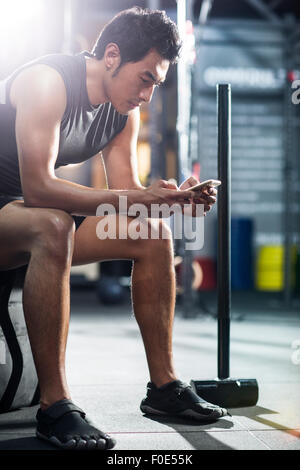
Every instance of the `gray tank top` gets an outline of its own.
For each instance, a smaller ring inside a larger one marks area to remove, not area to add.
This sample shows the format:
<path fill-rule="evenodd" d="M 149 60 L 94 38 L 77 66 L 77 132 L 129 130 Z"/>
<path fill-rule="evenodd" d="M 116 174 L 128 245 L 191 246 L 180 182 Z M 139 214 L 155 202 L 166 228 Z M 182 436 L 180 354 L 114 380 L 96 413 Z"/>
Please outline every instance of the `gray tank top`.
<path fill-rule="evenodd" d="M 94 156 L 106 146 L 125 126 L 128 116 L 118 113 L 111 103 L 107 103 L 94 107 L 89 100 L 86 85 L 86 65 L 85 56 L 92 56 L 85 51 L 77 55 L 53 54 L 39 58 L 22 66 L 6 79 L 0 82 L 0 194 L 22 196 L 22 188 L 20 179 L 18 157 L 15 132 L 15 125 L 16 111 L 12 106 L 9 99 L 9 93 L 12 82 L 21 70 L 37 64 L 46 64 L 57 70 L 61 75 L 65 84 L 67 96 L 67 105 L 61 123 L 59 149 L 55 167 L 82 162 Z"/>

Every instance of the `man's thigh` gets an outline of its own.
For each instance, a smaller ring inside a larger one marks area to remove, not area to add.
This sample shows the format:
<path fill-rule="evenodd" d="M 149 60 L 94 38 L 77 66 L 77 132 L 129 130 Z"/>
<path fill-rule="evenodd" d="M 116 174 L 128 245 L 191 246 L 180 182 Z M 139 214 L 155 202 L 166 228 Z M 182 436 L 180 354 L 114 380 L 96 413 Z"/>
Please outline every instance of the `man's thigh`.
<path fill-rule="evenodd" d="M 35 241 L 39 235 L 43 230 L 47 230 L 47 221 L 63 212 L 55 209 L 39 208 L 32 208 L 24 206 L 24 200 L 14 200 L 7 203 L 0 208 L 0 268 L 1 270 L 14 268 L 29 263 L 31 252 L 34 246 Z"/>
<path fill-rule="evenodd" d="M 1 205 L 0 212 L 0 269 L 8 269 L 20 266 L 28 263 L 30 257 L 29 244 L 28 243 L 32 229 L 31 218 L 27 216 L 29 215 L 27 210 L 23 210 L 23 202 L 19 200 L 15 200 L 2 197 L 0 201 Z"/>
<path fill-rule="evenodd" d="M 155 257 L 155 252 L 160 243 L 162 238 L 170 240 L 171 236 L 170 231 L 160 219 L 146 219 L 137 227 L 137 219 L 123 215 L 116 216 L 88 216 L 81 224 L 75 234 L 72 265 L 81 265 L 104 260 L 123 259 L 129 259 L 134 260 L 148 253 Z M 137 236 L 137 235 L 141 230 L 143 235 Z M 108 235 L 103 235 L 105 230 Z"/>

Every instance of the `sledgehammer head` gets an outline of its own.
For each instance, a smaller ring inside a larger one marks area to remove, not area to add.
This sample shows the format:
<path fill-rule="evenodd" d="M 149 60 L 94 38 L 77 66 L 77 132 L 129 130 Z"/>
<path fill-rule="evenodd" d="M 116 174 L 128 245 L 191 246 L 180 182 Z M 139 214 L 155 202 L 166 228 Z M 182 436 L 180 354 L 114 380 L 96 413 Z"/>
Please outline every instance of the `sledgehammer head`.
<path fill-rule="evenodd" d="M 256 379 L 233 379 L 229 378 L 227 379 L 220 379 L 204 381 L 193 380 L 189 381 L 193 389 L 197 395 L 209 402 L 226 408 L 234 408 L 255 406 L 258 400 L 258 384 Z"/>

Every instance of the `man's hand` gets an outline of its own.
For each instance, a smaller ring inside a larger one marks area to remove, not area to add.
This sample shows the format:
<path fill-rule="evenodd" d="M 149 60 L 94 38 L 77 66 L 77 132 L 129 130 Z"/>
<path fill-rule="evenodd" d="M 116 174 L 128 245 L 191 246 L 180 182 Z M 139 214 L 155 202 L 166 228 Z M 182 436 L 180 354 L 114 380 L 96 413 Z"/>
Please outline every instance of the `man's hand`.
<path fill-rule="evenodd" d="M 174 204 L 180 205 L 182 209 L 185 204 L 189 204 L 194 196 L 193 192 L 186 189 L 180 190 L 174 183 L 170 183 L 164 180 L 157 180 L 151 185 L 143 190 L 143 197 L 141 201 L 148 208 L 150 213 L 152 204 L 166 204 L 170 207 Z"/>
<path fill-rule="evenodd" d="M 206 214 L 216 202 L 217 190 L 212 186 L 207 186 L 199 191 L 194 192 L 194 196 L 192 200 L 192 210 L 190 215 L 190 211 L 183 212 L 188 215 L 196 216 L 196 210 L 197 204 L 204 204 L 204 217 Z M 181 184 L 179 188 L 181 191 L 186 190 L 191 187 L 199 183 L 198 179 L 192 176 L 191 176 Z"/>

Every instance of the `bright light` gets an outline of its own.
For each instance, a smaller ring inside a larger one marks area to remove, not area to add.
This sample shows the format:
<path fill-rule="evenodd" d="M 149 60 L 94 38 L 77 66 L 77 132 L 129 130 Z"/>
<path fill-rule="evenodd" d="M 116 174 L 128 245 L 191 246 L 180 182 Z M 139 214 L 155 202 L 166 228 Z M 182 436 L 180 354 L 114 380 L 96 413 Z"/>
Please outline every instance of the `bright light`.
<path fill-rule="evenodd" d="M 0 0 L 0 63 L 4 64 L 8 61 L 14 62 L 18 59 L 22 60 L 31 49 L 39 49 L 39 44 L 43 36 L 45 5 L 44 0 Z"/>
<path fill-rule="evenodd" d="M 27 23 L 37 19 L 42 15 L 44 5 L 43 0 L 0 0 L 0 33 L 1 37 L 8 35 L 11 36 L 13 32 L 18 32 L 21 26 L 22 29 L 29 25 Z"/>

